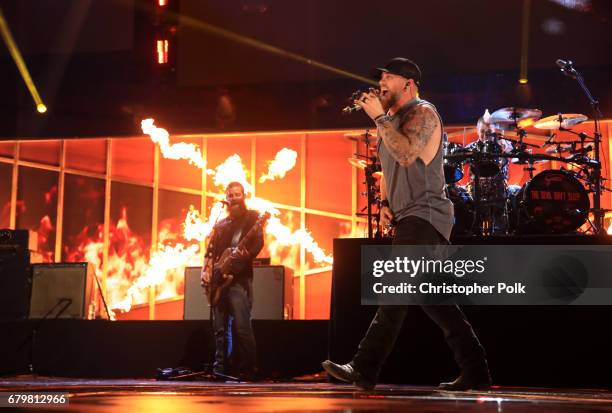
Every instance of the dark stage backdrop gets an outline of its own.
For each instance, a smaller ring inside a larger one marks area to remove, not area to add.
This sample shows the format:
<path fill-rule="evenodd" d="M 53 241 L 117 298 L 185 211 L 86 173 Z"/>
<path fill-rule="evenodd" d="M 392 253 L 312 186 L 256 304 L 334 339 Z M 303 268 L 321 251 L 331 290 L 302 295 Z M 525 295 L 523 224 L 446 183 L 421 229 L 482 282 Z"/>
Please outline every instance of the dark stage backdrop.
<path fill-rule="evenodd" d="M 180 0 L 181 13 L 189 18 L 181 21 L 179 53 L 179 83 L 184 86 L 315 81 L 342 77 L 252 46 L 238 43 L 230 37 L 212 32 L 211 25 L 360 75 L 367 75 L 372 67 L 398 55 L 412 58 L 419 63 L 427 75 L 447 75 L 515 71 L 518 76 L 521 53 L 522 1 L 473 0 L 389 1 L 379 5 L 368 2 L 315 0 L 311 1 L 257 0 L 231 0 L 221 1 Z M 612 55 L 603 51 L 612 50 L 612 28 L 609 2 L 593 2 L 588 11 L 572 10 L 551 1 L 531 1 L 529 69 L 533 70 L 550 69 L 558 57 L 571 56 L 585 68 L 612 65 Z"/>

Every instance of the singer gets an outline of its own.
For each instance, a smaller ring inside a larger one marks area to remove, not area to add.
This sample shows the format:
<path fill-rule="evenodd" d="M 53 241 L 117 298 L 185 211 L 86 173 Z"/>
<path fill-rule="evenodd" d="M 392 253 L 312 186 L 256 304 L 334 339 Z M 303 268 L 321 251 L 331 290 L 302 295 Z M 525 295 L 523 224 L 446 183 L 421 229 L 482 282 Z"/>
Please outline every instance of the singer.
<path fill-rule="evenodd" d="M 213 328 L 216 348 L 213 372 L 220 377 L 231 375 L 247 381 L 254 380 L 256 375 L 256 345 L 251 323 L 251 313 L 253 298 L 253 273 L 252 262 L 263 247 L 264 241 L 262 227 L 255 227 L 259 215 L 257 211 L 247 210 L 243 185 L 237 182 L 232 182 L 227 187 L 225 193 L 229 216 L 215 225 L 208 249 L 202 273 L 202 284 L 209 292 L 209 303 L 214 303 L 214 293 L 219 292 L 219 302 L 213 305 Z M 227 248 L 234 248 L 230 258 L 230 270 L 225 274 L 218 274 L 214 264 Z M 236 248 L 244 237 L 247 242 L 241 247 Z M 232 278 L 228 280 L 221 277 L 231 273 Z M 256 231 L 250 231 L 254 226 Z M 232 363 L 231 370 L 228 361 Z"/>
<path fill-rule="evenodd" d="M 380 94 L 366 92 L 354 101 L 375 122 L 379 139 L 378 154 L 382 167 L 384 184 L 381 188 L 383 203 L 381 222 L 386 225 L 392 218 L 397 222 L 393 244 L 429 245 L 448 244 L 453 223 L 453 205 L 446 197 L 442 153 L 443 131 L 442 121 L 435 107 L 430 103 L 419 98 L 419 90 L 421 83 L 421 71 L 415 63 L 405 58 L 394 58 L 385 66 L 374 71 L 380 86 Z M 372 389 L 376 384 L 382 367 L 393 347 L 404 320 L 411 308 L 398 306 L 380 306 L 365 336 L 360 343 L 356 353 L 350 363 L 342 365 L 327 360 L 322 363 L 323 368 L 331 375 L 340 380 L 353 383 L 358 387 L 365 390 Z M 460 308 L 455 305 L 443 306 L 421 306 L 425 313 L 440 327 L 462 373 L 454 382 L 440 384 L 440 388 L 450 390 L 485 389 L 490 387 L 491 381 L 484 350 Z"/>

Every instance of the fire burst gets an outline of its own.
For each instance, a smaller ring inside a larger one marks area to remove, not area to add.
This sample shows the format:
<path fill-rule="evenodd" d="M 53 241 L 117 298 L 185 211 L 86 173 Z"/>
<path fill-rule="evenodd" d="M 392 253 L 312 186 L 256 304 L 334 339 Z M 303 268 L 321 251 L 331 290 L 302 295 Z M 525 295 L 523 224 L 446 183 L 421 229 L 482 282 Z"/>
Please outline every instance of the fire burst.
<path fill-rule="evenodd" d="M 149 287 L 156 287 L 156 295 L 158 299 L 172 297 L 180 294 L 176 286 L 185 266 L 200 264 L 200 245 L 210 234 L 215 223 L 226 216 L 226 212 L 221 202 L 213 203 L 208 218 L 203 218 L 199 211 L 191 206 L 182 225 L 182 238 L 186 243 L 178 242 L 173 237 L 160 235 L 158 244 L 148 259 L 141 239 L 128 228 L 126 211 L 123 211 L 122 218 L 112 230 L 115 240 L 124 240 L 121 244 L 124 248 L 116 248 L 109 256 L 109 267 L 107 280 L 109 305 L 114 310 L 129 311 L 133 303 L 146 302 L 146 292 Z M 246 199 L 248 209 L 271 213 L 266 228 L 267 248 L 272 258 L 278 260 L 280 256 L 280 248 L 289 248 L 294 258 L 301 244 L 317 264 L 330 265 L 333 259 L 316 242 L 309 231 L 304 229 L 293 230 L 281 222 L 279 210 L 268 200 L 252 196 Z M 155 126 L 153 119 L 145 119 L 141 125 L 144 133 L 149 134 L 153 142 L 158 144 L 162 155 L 166 158 L 187 160 L 191 164 L 201 169 L 208 167 L 198 145 L 182 143 L 170 144 L 169 134 L 166 130 Z M 235 154 L 213 169 L 206 169 L 206 173 L 212 177 L 214 185 L 222 190 L 232 181 L 240 182 L 244 186 L 246 194 L 253 194 L 253 189 L 249 181 L 248 173 L 239 155 Z M 268 171 L 260 177 L 259 182 L 283 178 L 296 165 L 297 153 L 284 147 L 268 165 Z M 93 262 L 100 273 L 101 263 L 101 240 L 92 240 L 83 249 L 88 261 Z M 291 259 L 283 261 L 290 264 Z"/>
<path fill-rule="evenodd" d="M 282 148 L 276 155 L 274 160 L 268 162 L 268 172 L 259 178 L 259 182 L 262 183 L 268 180 L 274 180 L 278 178 L 284 178 L 287 172 L 295 167 L 297 158 L 297 152 L 293 150 L 286 148 Z"/>

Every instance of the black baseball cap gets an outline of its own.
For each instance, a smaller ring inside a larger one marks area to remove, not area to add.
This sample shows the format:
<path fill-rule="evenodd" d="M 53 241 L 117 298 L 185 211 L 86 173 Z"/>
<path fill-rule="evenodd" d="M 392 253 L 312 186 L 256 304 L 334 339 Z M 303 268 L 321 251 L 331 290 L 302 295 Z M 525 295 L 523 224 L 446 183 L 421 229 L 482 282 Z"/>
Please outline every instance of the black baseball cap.
<path fill-rule="evenodd" d="M 417 86 L 420 86 L 421 78 L 421 71 L 417 64 L 407 58 L 397 57 L 392 59 L 383 67 L 375 68 L 373 72 L 373 76 L 376 80 L 380 80 L 383 72 L 385 72 L 401 76 L 409 79 L 413 79 Z"/>

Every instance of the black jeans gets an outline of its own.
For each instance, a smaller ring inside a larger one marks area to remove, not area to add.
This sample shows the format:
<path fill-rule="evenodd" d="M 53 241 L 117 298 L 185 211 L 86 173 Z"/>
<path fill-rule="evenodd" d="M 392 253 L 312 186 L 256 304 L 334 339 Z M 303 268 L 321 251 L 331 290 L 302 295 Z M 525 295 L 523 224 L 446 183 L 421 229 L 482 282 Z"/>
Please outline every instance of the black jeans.
<path fill-rule="evenodd" d="M 357 351 L 351 363 L 365 378 L 376 382 L 383 364 L 393 348 L 407 314 L 415 306 L 380 306 L 365 336 L 360 343 Z M 437 306 L 420 306 L 423 310 L 442 330 L 446 340 L 462 370 L 468 369 L 472 366 L 486 365 L 485 353 L 472 328 L 460 308 L 456 305 L 439 305 Z M 421 245 L 432 245 L 447 244 L 447 242 L 429 222 L 417 217 L 410 216 L 401 220 L 396 227 L 396 234 L 392 244 Z"/>
<path fill-rule="evenodd" d="M 224 292 L 220 301 L 213 311 L 213 326 L 216 346 L 214 367 L 215 371 L 228 374 L 228 358 L 231 354 L 232 361 L 239 362 L 233 368 L 239 373 L 250 375 L 255 374 L 256 364 L 256 345 L 251 323 L 252 295 L 252 279 L 243 283 L 233 282 Z M 237 353 L 237 357 L 231 353 Z"/>

